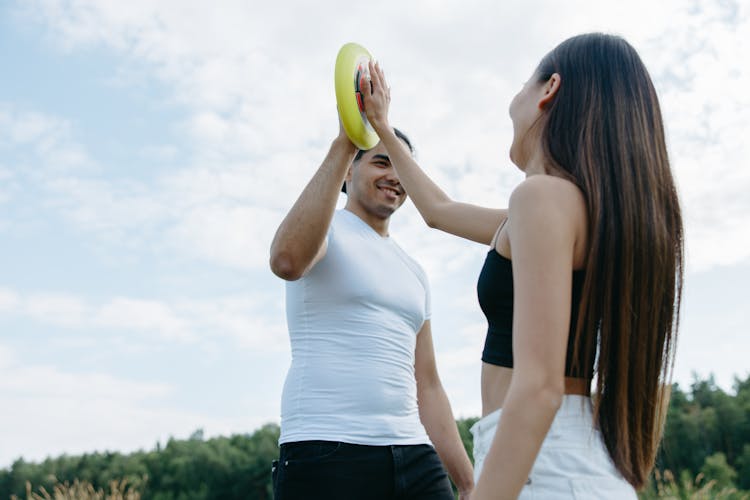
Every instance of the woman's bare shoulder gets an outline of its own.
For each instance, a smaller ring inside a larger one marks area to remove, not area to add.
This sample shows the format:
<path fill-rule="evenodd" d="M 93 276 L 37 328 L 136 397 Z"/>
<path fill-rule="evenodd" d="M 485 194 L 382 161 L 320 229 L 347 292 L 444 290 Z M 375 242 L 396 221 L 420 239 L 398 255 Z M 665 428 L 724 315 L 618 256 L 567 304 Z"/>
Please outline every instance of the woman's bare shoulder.
<path fill-rule="evenodd" d="M 585 250 L 587 246 L 588 218 L 585 198 L 581 190 L 573 183 L 564 179 L 547 175 L 535 175 L 529 177 L 516 187 L 510 197 L 508 223 L 511 252 L 515 252 L 522 240 L 535 246 L 540 245 L 554 252 L 566 247 L 570 249 L 570 254 L 575 266 L 581 267 L 585 261 Z"/>
<path fill-rule="evenodd" d="M 576 184 L 566 179 L 549 175 L 534 175 L 527 178 L 515 188 L 510 197 L 509 207 L 512 214 L 513 208 L 536 207 L 542 210 L 550 210 L 570 212 L 569 215 L 574 215 L 581 210 L 585 211 L 586 203 L 583 193 Z"/>

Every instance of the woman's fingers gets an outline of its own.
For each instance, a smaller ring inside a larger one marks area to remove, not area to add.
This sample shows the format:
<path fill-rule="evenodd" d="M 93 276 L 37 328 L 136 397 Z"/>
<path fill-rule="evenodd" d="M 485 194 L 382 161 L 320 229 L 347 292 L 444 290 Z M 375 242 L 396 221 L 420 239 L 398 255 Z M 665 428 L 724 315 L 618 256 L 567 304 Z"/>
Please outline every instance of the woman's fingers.
<path fill-rule="evenodd" d="M 383 69 L 378 65 L 376 63 L 376 68 L 378 75 L 378 80 L 385 95 L 387 99 L 390 99 L 390 86 L 388 86 Z"/>
<path fill-rule="evenodd" d="M 380 83 L 382 84 L 384 89 L 388 89 L 385 77 L 384 70 L 376 62 L 376 68 L 379 78 Z"/>
<path fill-rule="evenodd" d="M 369 63 L 370 76 L 373 88 L 373 93 L 377 90 L 385 90 L 385 81 L 384 74 L 378 63 L 371 60 Z"/>
<path fill-rule="evenodd" d="M 370 60 L 368 64 L 369 68 L 369 74 L 372 88 L 372 92 L 375 93 L 376 89 L 379 88 L 378 81 L 378 76 L 376 64 L 374 61 Z"/>
<path fill-rule="evenodd" d="M 383 71 L 379 64 L 373 61 L 369 61 L 368 65 L 371 89 L 371 93 L 364 92 L 365 109 L 365 113 L 369 121 L 376 129 L 380 126 L 387 126 L 387 118 L 390 99 L 390 90 L 387 85 Z"/>
<path fill-rule="evenodd" d="M 369 68 L 372 94 L 380 93 L 385 97 L 386 101 L 390 101 L 390 88 L 387 83 L 383 69 L 377 62 L 369 61 Z"/>

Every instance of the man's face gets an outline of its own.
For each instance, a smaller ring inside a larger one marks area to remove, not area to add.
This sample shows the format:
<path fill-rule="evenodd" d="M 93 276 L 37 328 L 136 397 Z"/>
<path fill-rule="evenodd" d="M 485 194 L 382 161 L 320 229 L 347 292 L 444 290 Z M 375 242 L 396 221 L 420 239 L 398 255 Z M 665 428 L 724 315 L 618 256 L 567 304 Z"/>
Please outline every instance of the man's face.
<path fill-rule="evenodd" d="M 401 206 L 406 198 L 406 194 L 391 163 L 385 147 L 380 143 L 373 148 L 365 152 L 361 158 L 353 164 L 347 177 L 350 181 L 347 187 L 347 193 L 350 201 L 359 204 L 366 212 L 383 219 L 387 218 Z"/>

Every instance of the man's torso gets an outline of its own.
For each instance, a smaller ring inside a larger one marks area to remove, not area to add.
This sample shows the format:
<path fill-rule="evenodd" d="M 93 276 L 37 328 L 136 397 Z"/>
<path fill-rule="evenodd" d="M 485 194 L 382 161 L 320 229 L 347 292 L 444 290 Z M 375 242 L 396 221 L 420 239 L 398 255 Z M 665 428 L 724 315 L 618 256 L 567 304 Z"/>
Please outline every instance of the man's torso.
<path fill-rule="evenodd" d="M 355 215 L 344 209 L 335 213 L 328 236 L 326 256 L 303 279 L 287 283 L 287 316 L 292 348 L 292 362 L 285 385 L 282 400 L 282 429 L 280 442 L 311 440 L 328 440 L 373 445 L 430 443 L 419 420 L 414 373 L 414 353 L 417 333 L 429 315 L 429 294 L 427 281 L 423 271 L 392 239 L 382 237 Z"/>

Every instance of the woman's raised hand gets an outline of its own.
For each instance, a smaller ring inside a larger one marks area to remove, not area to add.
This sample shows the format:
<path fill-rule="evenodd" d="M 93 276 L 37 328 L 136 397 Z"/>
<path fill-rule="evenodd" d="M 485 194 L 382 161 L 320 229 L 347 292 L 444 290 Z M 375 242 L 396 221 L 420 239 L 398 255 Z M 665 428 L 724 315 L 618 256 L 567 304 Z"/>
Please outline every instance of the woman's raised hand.
<path fill-rule="evenodd" d="M 391 97 L 390 96 L 390 87 L 388 87 L 383 71 L 378 62 L 368 62 L 371 92 L 363 91 L 364 106 L 366 115 L 368 120 L 376 132 L 389 129 L 388 118 L 388 114 Z"/>

